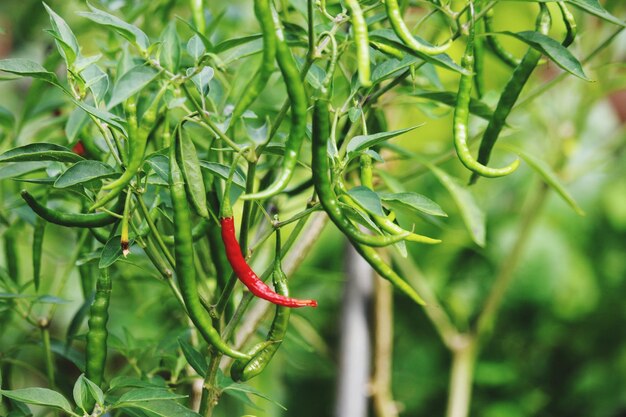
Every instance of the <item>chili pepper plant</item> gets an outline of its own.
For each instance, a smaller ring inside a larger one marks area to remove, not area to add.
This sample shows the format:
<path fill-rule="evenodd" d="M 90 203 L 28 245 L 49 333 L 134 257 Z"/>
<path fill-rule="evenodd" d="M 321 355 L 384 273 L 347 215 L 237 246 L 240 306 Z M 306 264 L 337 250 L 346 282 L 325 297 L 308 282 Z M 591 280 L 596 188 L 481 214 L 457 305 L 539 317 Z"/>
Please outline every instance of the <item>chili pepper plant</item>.
<path fill-rule="evenodd" d="M 432 323 L 452 359 L 447 400 L 433 408 L 450 417 L 469 416 L 474 370 L 494 328 L 503 300 L 528 240 L 528 234 L 549 194 L 557 195 L 580 223 L 583 210 L 569 191 L 565 170 L 569 155 L 563 139 L 531 127 L 545 119 L 524 120 L 547 94 L 567 98 L 573 86 L 582 92 L 599 75 L 602 61 L 626 23 L 596 0 L 501 2 L 493 0 L 386 0 L 104 1 L 51 1 L 32 4 L 32 31 L 44 31 L 40 51 L 9 53 L 0 60 L 1 88 L 20 90 L 19 99 L 0 106 L 0 217 L 3 253 L 0 275 L 0 415 L 177 416 L 243 415 L 247 410 L 262 415 L 309 415 L 304 411 L 280 410 L 273 399 L 281 373 L 271 360 L 286 362 L 291 374 L 315 372 L 315 360 L 333 357 L 333 331 L 326 327 L 340 308 L 340 274 L 295 273 L 300 265 L 329 262 L 337 270 L 343 250 L 324 251 L 317 242 L 348 242 L 376 275 L 375 305 L 393 296 L 413 323 Z M 501 256 L 499 271 L 485 277 L 484 297 L 463 310 L 440 285 L 419 270 L 444 272 L 429 265 L 461 247 L 473 254 L 488 253 L 496 242 L 486 231 L 485 206 L 496 200 L 512 213 L 520 227 L 509 253 Z M 393 308 L 378 309 L 372 414 L 379 416 L 397 416 L 391 376 L 385 379 L 380 367 L 393 369 L 392 340 L 379 332 L 394 325 Z M 419 380 L 424 370 L 412 362 L 404 368 Z M 506 191 L 523 186 L 529 200 Z M 0 40 L 22 30 L 6 26 Z M 17 3 L 3 8 L 17 17 Z M 423 328 L 409 326 L 417 338 Z M 321 365 L 320 378 L 332 371 Z M 536 151 L 538 142 L 550 152 Z"/>

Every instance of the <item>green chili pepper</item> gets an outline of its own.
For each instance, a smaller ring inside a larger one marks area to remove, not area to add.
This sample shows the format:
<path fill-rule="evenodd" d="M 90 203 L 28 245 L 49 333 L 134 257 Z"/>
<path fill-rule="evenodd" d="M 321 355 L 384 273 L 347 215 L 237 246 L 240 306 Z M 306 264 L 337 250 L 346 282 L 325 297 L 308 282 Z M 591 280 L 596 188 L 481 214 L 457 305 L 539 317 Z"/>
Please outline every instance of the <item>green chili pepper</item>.
<path fill-rule="evenodd" d="M 33 236 L 32 247 L 33 276 L 34 285 L 36 290 L 38 290 L 40 282 L 41 274 L 42 257 L 43 247 L 43 242 L 45 231 L 46 226 L 48 222 L 43 218 L 38 216 L 35 223 Z"/>
<path fill-rule="evenodd" d="M 99 227 L 111 224 L 117 221 L 118 217 L 106 212 L 98 213 L 69 213 L 63 212 L 49 208 L 41 204 L 29 193 L 25 190 L 21 190 L 21 196 L 34 212 L 49 222 L 55 224 L 68 227 L 85 227 L 92 228 Z M 121 197 L 117 205 L 113 210 L 116 214 L 122 211 L 124 203 L 124 197 Z"/>
<path fill-rule="evenodd" d="M 485 42 L 482 36 L 474 39 L 474 62 L 473 69 L 474 75 L 473 79 L 477 97 L 482 98 L 486 90 L 485 85 Z M 474 26 L 478 28 L 481 34 L 485 33 L 483 20 L 474 22 Z M 470 30 L 474 30 L 472 27 Z"/>
<path fill-rule="evenodd" d="M 89 330 L 87 334 L 86 357 L 86 377 L 97 385 L 102 386 L 107 353 L 107 323 L 109 316 L 108 310 L 112 285 L 108 268 L 103 268 L 96 283 L 96 291 L 94 300 L 91 306 L 89 319 L 88 322 Z"/>
<path fill-rule="evenodd" d="M 176 271 L 181 293 L 191 320 L 207 342 L 221 352 L 236 359 L 250 359 L 247 354 L 234 350 L 223 341 L 217 331 L 213 326 L 211 318 L 203 307 L 198 294 L 193 256 L 193 239 L 191 229 L 190 210 L 188 206 L 184 182 L 181 171 L 176 162 L 174 146 L 170 146 L 170 190 L 172 202 L 175 231 L 174 240 L 176 264 Z"/>
<path fill-rule="evenodd" d="M 401 11 L 399 6 L 397 0 L 385 0 L 386 13 L 393 30 L 400 39 L 410 48 L 415 52 L 422 53 L 429 55 L 437 55 L 446 51 L 452 45 L 452 39 L 450 39 L 444 44 L 437 46 L 427 45 L 419 41 L 413 36 L 403 20 Z"/>
<path fill-rule="evenodd" d="M 508 175 L 517 169 L 520 163 L 519 159 L 517 159 L 507 167 L 501 168 L 490 168 L 476 161 L 471 154 L 467 141 L 468 135 L 469 108 L 471 95 L 474 64 L 474 25 L 472 21 L 470 29 L 466 50 L 462 60 L 462 65 L 464 69 L 468 70 L 468 75 L 465 74 L 461 75 L 454 114 L 453 130 L 454 146 L 459 159 L 466 168 L 479 175 L 492 178 Z"/>
<path fill-rule="evenodd" d="M 404 236 L 404 240 L 420 243 L 431 244 L 436 244 L 441 243 L 441 240 L 435 239 L 408 231 L 404 229 L 385 216 L 377 215 L 373 213 L 368 213 L 374 222 L 383 230 L 393 235 L 399 235 Z M 365 208 L 356 200 L 351 197 L 341 182 L 338 182 L 338 186 L 342 193 L 341 198 L 342 200 L 351 205 L 365 210 Z M 372 188 L 365 183 L 363 184 L 372 190 Z"/>
<path fill-rule="evenodd" d="M 522 61 L 506 50 L 506 49 L 492 33 L 493 29 L 492 24 L 495 13 L 493 9 L 489 9 L 484 15 L 483 19 L 485 30 L 488 34 L 486 36 L 486 43 L 490 50 L 504 63 L 513 68 L 517 67 Z"/>
<path fill-rule="evenodd" d="M 279 18 L 276 12 L 270 8 L 276 39 L 276 60 L 286 84 L 287 92 L 291 105 L 291 125 L 289 135 L 286 142 L 280 175 L 270 187 L 260 192 L 242 195 L 241 199 L 262 199 L 270 197 L 280 192 L 288 185 L 297 164 L 301 146 L 305 135 L 306 127 L 307 101 L 305 89 L 293 56 L 286 42 Z"/>
<path fill-rule="evenodd" d="M 484 166 L 488 163 L 491 152 L 510 113 L 522 90 L 539 61 L 542 54 L 533 48 L 529 48 L 521 62 L 515 69 L 503 91 L 481 141 L 477 161 Z M 537 30 L 544 35 L 548 33 L 551 21 L 549 11 L 547 7 L 544 3 L 540 3 L 540 12 L 537 19 Z M 470 178 L 470 184 L 475 183 L 480 175 L 475 171 Z"/>
<path fill-rule="evenodd" d="M 370 87 L 372 83 L 371 80 L 370 66 L 369 49 L 369 40 L 367 24 L 358 0 L 346 0 L 346 5 L 350 12 L 355 44 L 357 49 L 357 64 L 360 84 L 364 87 Z"/>
<path fill-rule="evenodd" d="M 577 24 L 573 15 L 566 5 L 564 1 L 558 1 L 557 4 L 561 12 L 564 24 L 566 28 L 566 36 L 562 43 L 563 47 L 567 47 L 572 44 L 575 39 L 577 35 Z"/>
<path fill-rule="evenodd" d="M 123 214 L 121 222 L 121 231 L 120 244 L 122 251 L 123 256 L 126 257 L 130 253 L 129 244 L 129 224 L 131 220 L 130 217 L 130 212 L 132 201 L 132 193 L 128 192 L 126 197 L 125 202 Z"/>
<path fill-rule="evenodd" d="M 19 268 L 20 264 L 19 259 L 19 251 L 17 247 L 18 241 L 15 236 L 17 232 L 16 227 L 18 226 L 14 223 L 4 234 L 4 245 L 5 257 L 7 265 L 7 271 L 10 277 L 13 281 L 18 282 L 20 274 Z"/>
<path fill-rule="evenodd" d="M 411 232 L 390 236 L 377 236 L 366 234 L 353 225 L 340 208 L 329 175 L 329 168 L 327 158 L 327 143 L 330 133 L 329 101 L 326 93 L 314 103 L 313 128 L 312 161 L 314 186 L 321 204 L 331 220 L 338 228 L 352 240 L 364 244 L 372 246 L 386 246 L 397 242 L 407 237 Z"/>
<path fill-rule="evenodd" d="M 83 300 L 87 300 L 92 296 L 94 288 L 94 284 L 97 274 L 96 262 L 87 262 L 78 264 L 78 272 L 79 270 L 81 288 L 83 296 Z M 88 236 L 85 241 L 85 242 L 80 248 L 79 259 L 83 259 L 91 252 L 93 245 L 93 237 Z"/>
<path fill-rule="evenodd" d="M 277 305 L 273 321 L 265 341 L 256 345 L 248 352 L 252 359 L 246 361 L 240 360 L 235 361 L 231 369 L 231 377 L 236 381 L 246 381 L 260 374 L 265 368 L 279 348 L 286 334 L 288 326 L 291 308 Z M 272 276 L 274 286 L 276 293 L 288 297 L 289 293 L 287 283 L 287 278 L 282 270 L 280 258 L 281 248 L 280 232 L 277 228 L 276 233 L 276 251 Z"/>
<path fill-rule="evenodd" d="M 102 190 L 110 190 L 110 192 L 92 205 L 91 210 L 101 207 L 121 193 L 140 169 L 143 163 L 145 151 L 150 133 L 155 126 L 158 114 L 159 103 L 167 88 L 165 85 L 156 95 L 154 99 L 143 115 L 139 124 L 137 120 L 137 108 L 134 96 L 128 99 L 125 106 L 128 115 L 129 125 L 129 137 L 128 139 L 130 159 L 123 174 L 114 181 L 104 186 Z"/>
<path fill-rule="evenodd" d="M 201 219 L 192 227 L 192 238 L 195 243 L 202 238 L 207 230 L 210 221 L 205 219 Z M 174 236 L 161 234 L 161 237 L 164 243 L 169 244 L 174 244 Z"/>
<path fill-rule="evenodd" d="M 203 0 L 189 0 L 192 12 L 192 16 L 194 24 L 196 28 L 200 33 L 204 34 L 205 30 L 206 24 L 204 13 L 204 9 Z"/>
<path fill-rule="evenodd" d="M 266 85 L 270 76 L 274 70 L 274 62 L 276 54 L 276 35 L 272 18 L 272 13 L 269 0 L 254 0 L 254 6 L 255 14 L 260 24 L 263 37 L 263 52 L 262 61 L 255 75 L 246 86 L 241 97 L 235 106 L 232 115 L 232 123 L 234 123 L 255 100 Z"/>

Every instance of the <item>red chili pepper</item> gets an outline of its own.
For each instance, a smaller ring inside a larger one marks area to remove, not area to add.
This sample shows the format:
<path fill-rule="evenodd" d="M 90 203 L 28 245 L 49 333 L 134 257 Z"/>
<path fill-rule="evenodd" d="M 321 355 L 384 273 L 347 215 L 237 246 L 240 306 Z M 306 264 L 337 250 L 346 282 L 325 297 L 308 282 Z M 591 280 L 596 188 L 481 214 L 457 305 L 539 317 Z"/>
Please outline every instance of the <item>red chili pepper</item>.
<path fill-rule="evenodd" d="M 85 154 L 85 148 L 82 142 L 80 140 L 73 146 L 72 151 L 75 153 L 81 156 L 84 156 Z"/>
<path fill-rule="evenodd" d="M 317 307 L 317 300 L 303 300 L 287 297 L 276 293 L 266 284 L 260 279 L 247 263 L 242 253 L 236 237 L 233 217 L 223 217 L 221 220 L 221 229 L 222 239 L 225 245 L 226 253 L 227 258 L 237 276 L 255 296 L 266 300 L 278 305 L 295 308 L 308 306 Z"/>

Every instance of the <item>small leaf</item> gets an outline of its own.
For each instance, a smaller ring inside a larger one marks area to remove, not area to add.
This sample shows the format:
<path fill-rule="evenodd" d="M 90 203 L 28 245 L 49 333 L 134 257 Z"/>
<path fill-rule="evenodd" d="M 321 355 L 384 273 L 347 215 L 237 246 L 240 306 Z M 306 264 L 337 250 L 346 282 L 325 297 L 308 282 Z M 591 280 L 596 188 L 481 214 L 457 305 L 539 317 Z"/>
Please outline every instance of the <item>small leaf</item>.
<path fill-rule="evenodd" d="M 457 94 L 456 92 L 442 91 L 433 91 L 431 92 L 426 92 L 412 93 L 413 96 L 435 101 L 446 105 L 450 107 L 456 107 L 456 98 Z M 491 119 L 493 113 L 489 106 L 482 101 L 471 96 L 469 108 L 470 113 L 487 120 Z"/>
<path fill-rule="evenodd" d="M 485 244 L 486 235 L 485 214 L 477 205 L 471 192 L 466 188 L 464 188 L 456 178 L 450 176 L 440 169 L 430 164 L 425 164 L 429 168 L 451 195 L 459 209 L 464 222 L 474 242 L 483 248 Z"/>
<path fill-rule="evenodd" d="M 14 148 L 9 150 L 0 155 L 0 163 L 7 162 L 38 161 L 78 162 L 84 159 L 64 146 L 48 143 L 34 143 Z"/>
<path fill-rule="evenodd" d="M 525 31 L 516 33 L 507 31 L 497 33 L 506 34 L 524 42 L 533 48 L 539 51 L 547 56 L 560 67 L 566 71 L 584 80 L 589 81 L 585 74 L 579 61 L 574 57 L 570 51 L 554 39 L 540 33 L 532 31 Z"/>
<path fill-rule="evenodd" d="M 209 82 L 213 79 L 214 73 L 214 69 L 208 66 L 204 66 L 200 72 L 194 75 L 191 79 L 194 84 L 199 92 L 202 96 L 206 96 L 209 92 Z"/>
<path fill-rule="evenodd" d="M 59 48 L 60 53 L 63 55 L 68 67 L 72 67 L 80 51 L 77 39 L 69 26 L 64 19 L 57 14 L 45 3 L 43 3 L 44 7 L 49 15 L 52 26 L 55 32 L 58 36 L 61 42 L 70 48 Z"/>
<path fill-rule="evenodd" d="M 394 131 L 375 133 L 377 134 L 355 136 L 348 144 L 347 149 L 348 158 L 351 159 L 359 154 L 359 152 L 400 135 L 410 131 L 423 125 L 419 125 Z"/>
<path fill-rule="evenodd" d="M 33 161 L 29 162 L 21 162 L 9 163 L 0 167 L 0 180 L 4 179 L 13 178 L 17 178 L 23 175 L 37 171 L 43 170 L 50 164 L 47 162 L 42 162 Z"/>
<path fill-rule="evenodd" d="M 96 65 L 93 64 L 86 67 L 81 74 L 85 81 L 85 87 L 91 91 L 96 101 L 99 102 L 103 101 L 109 88 L 109 78 L 107 74 Z"/>
<path fill-rule="evenodd" d="M 122 256 L 122 249 L 120 243 L 121 235 L 117 235 L 109 239 L 102 250 L 99 263 L 99 268 L 102 269 L 108 267 L 113 264 L 116 260 Z M 132 238 L 128 246 L 132 246 L 133 242 Z"/>
<path fill-rule="evenodd" d="M 250 35 L 226 40 L 216 45 L 213 51 L 218 54 L 223 52 L 234 48 L 238 46 L 247 44 L 258 39 L 263 36 L 260 34 L 256 34 L 254 35 Z"/>
<path fill-rule="evenodd" d="M 22 76 L 27 76 L 43 80 L 58 85 L 57 76 L 53 73 L 48 71 L 43 67 L 37 63 L 29 60 L 18 58 L 8 59 L 0 60 L 0 71 L 6 72 Z"/>
<path fill-rule="evenodd" d="M 208 370 L 208 364 L 205 356 L 199 352 L 189 343 L 185 339 L 181 337 L 178 341 L 181 347 L 183 353 L 186 359 L 189 364 L 200 376 L 205 377 Z"/>
<path fill-rule="evenodd" d="M 161 179 L 167 183 L 169 180 L 169 159 L 167 156 L 160 154 L 153 154 L 146 159 L 146 161 L 154 171 Z"/>
<path fill-rule="evenodd" d="M 380 198 L 377 193 L 366 187 L 362 186 L 358 186 L 348 190 L 348 194 L 353 198 L 367 211 L 373 214 L 380 216 L 385 216 L 382 206 Z"/>
<path fill-rule="evenodd" d="M 197 213 L 202 217 L 208 218 L 209 216 L 206 200 L 206 192 L 198 158 L 195 146 L 185 129 L 179 129 L 179 134 L 177 135 L 178 145 L 176 148 L 176 155 L 178 164 L 182 172 L 189 198 L 190 198 Z"/>
<path fill-rule="evenodd" d="M 436 216 L 447 217 L 447 215 L 439 205 L 423 195 L 413 192 L 404 192 L 400 193 L 379 193 L 380 197 L 383 201 L 394 202 L 400 203 L 404 206 L 429 215 Z"/>
<path fill-rule="evenodd" d="M 129 136 L 128 135 L 125 128 L 123 125 L 124 120 L 119 117 L 111 113 L 104 110 L 99 109 L 75 99 L 71 97 L 71 101 L 87 113 L 117 129 L 119 131 L 125 136 Z"/>
<path fill-rule="evenodd" d="M 158 74 L 158 72 L 150 67 L 143 65 L 138 65 L 131 69 L 123 75 L 120 78 L 113 87 L 112 95 L 107 107 L 112 108 L 138 92 L 151 82 Z"/>
<path fill-rule="evenodd" d="M 146 34 L 137 27 L 126 22 L 113 15 L 110 14 L 96 8 L 87 3 L 88 6 L 92 12 L 77 12 L 78 15 L 85 17 L 99 24 L 112 28 L 122 36 L 137 46 L 142 50 L 147 50 L 150 44 L 149 40 Z"/>
<path fill-rule="evenodd" d="M 57 392 L 46 388 L 23 388 L 25 389 L 9 390 L 0 390 L 0 394 L 17 401 L 29 404 L 44 406 L 60 409 L 73 416 L 77 416 L 72 410 L 71 405 L 65 397 Z"/>
<path fill-rule="evenodd" d="M 160 388 L 139 388 L 127 392 L 122 395 L 117 402 L 117 404 L 126 403 L 124 404 L 131 403 L 160 400 L 171 400 L 185 398 L 188 396 L 176 394 L 166 389 Z"/>
<path fill-rule="evenodd" d="M 201 167 L 208 170 L 213 173 L 226 180 L 228 179 L 230 168 L 229 166 L 213 162 L 209 162 L 201 160 L 199 162 Z M 245 177 L 238 168 L 234 173 L 233 180 L 233 184 L 245 189 Z"/>
<path fill-rule="evenodd" d="M 178 71 L 181 57 L 180 40 L 179 36 L 176 30 L 176 26 L 175 21 L 171 21 L 166 27 L 161 38 L 162 46 L 160 57 L 160 64 L 175 74 Z"/>
<path fill-rule="evenodd" d="M 162 417 L 200 417 L 200 415 L 189 409 L 174 401 L 160 400 L 154 401 L 146 401 L 121 404 L 113 408 L 138 408 L 147 411 L 152 414 Z"/>
<path fill-rule="evenodd" d="M 564 187 L 561 183 L 558 177 L 547 163 L 542 160 L 519 149 L 507 145 L 506 147 L 517 154 L 536 172 L 542 177 L 546 184 L 553 188 L 561 197 L 578 215 L 582 216 L 586 215 L 584 211 L 577 203 L 568 191 Z"/>
<path fill-rule="evenodd" d="M 414 55 L 424 61 L 432 63 L 434 65 L 449 69 L 459 73 L 468 74 L 468 71 L 464 69 L 453 61 L 447 54 L 441 54 L 433 56 L 414 51 L 403 43 L 391 29 L 380 29 L 369 32 L 370 39 L 393 47 L 403 51 L 408 54 Z M 415 36 L 414 37 L 421 43 L 428 44 L 427 42 Z"/>
<path fill-rule="evenodd" d="M 110 383 L 110 390 L 122 388 L 165 388 L 164 386 L 155 384 L 151 382 L 138 379 L 133 377 L 123 376 L 119 376 L 112 379 Z"/>
<path fill-rule="evenodd" d="M 75 142 L 79 134 L 85 126 L 89 119 L 89 115 L 84 111 L 80 108 L 75 108 L 70 114 L 67 120 L 65 127 L 65 131 L 67 138 L 68 143 L 72 143 Z"/>
<path fill-rule="evenodd" d="M 206 50 L 202 40 L 196 33 L 188 40 L 186 49 L 188 53 L 194 60 L 194 62 L 198 62 L 199 58 L 203 56 Z"/>
<path fill-rule="evenodd" d="M 54 188 L 65 188 L 99 179 L 112 177 L 118 174 L 112 167 L 99 161 L 91 160 L 84 160 L 73 165 L 58 177 L 54 184 Z"/>

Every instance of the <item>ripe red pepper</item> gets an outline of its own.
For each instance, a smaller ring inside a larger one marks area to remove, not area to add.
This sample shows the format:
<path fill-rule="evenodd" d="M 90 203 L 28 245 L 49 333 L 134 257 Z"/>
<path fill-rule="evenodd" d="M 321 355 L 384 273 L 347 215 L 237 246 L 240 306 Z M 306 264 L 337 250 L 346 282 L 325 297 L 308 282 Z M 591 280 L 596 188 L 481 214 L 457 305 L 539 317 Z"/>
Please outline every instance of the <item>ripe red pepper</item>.
<path fill-rule="evenodd" d="M 86 152 L 85 148 L 82 142 L 80 140 L 73 146 L 72 151 L 75 153 L 80 156 L 84 156 Z"/>
<path fill-rule="evenodd" d="M 226 251 L 227 258 L 237 276 L 255 296 L 266 300 L 278 305 L 295 308 L 308 306 L 313 307 L 317 307 L 317 300 L 303 300 L 292 298 L 278 294 L 260 279 L 247 263 L 242 253 L 236 237 L 233 216 L 221 218 L 221 232 Z"/>

